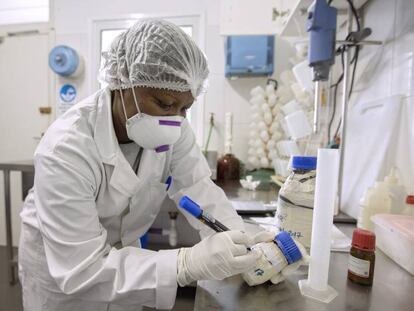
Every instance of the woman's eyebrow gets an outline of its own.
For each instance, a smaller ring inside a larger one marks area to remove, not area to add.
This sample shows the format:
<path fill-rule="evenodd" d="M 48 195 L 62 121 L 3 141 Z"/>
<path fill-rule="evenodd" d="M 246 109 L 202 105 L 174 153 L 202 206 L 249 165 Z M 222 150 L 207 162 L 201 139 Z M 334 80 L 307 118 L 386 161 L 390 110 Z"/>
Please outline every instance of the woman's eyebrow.
<path fill-rule="evenodd" d="M 164 104 L 173 105 L 176 100 L 176 99 L 170 96 L 166 96 L 163 94 L 153 94 L 152 97 L 159 101 L 160 101 Z"/>

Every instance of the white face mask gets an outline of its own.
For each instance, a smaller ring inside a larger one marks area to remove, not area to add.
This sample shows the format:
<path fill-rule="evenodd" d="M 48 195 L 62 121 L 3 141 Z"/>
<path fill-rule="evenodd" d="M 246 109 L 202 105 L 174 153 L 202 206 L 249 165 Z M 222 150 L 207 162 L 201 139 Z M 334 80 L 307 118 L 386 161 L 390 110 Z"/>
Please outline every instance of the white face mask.
<path fill-rule="evenodd" d="M 126 123 L 126 127 L 128 138 L 132 140 L 137 144 L 145 149 L 152 149 L 158 152 L 164 152 L 169 150 L 170 146 L 177 142 L 181 135 L 181 125 L 184 119 L 182 116 L 153 116 L 145 114 L 140 111 L 136 97 L 133 88 L 132 89 L 134 100 L 138 113 L 135 115 L 128 119 L 127 116 L 122 91 L 120 89 L 121 99 L 125 116 L 127 120 Z"/>

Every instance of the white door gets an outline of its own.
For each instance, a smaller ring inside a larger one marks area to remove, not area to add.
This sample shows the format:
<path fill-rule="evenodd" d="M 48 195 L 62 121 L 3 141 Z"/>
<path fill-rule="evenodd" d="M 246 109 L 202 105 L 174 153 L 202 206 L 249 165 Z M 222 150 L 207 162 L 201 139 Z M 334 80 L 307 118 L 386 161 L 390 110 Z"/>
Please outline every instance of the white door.
<path fill-rule="evenodd" d="M 50 82 L 48 63 L 49 39 L 49 34 L 34 34 L 3 37 L 0 46 L 0 162 L 9 161 L 30 160 L 39 141 L 40 136 L 46 129 L 52 119 L 52 115 L 41 115 L 38 107 L 50 106 L 49 98 Z M 12 173 L 11 178 L 12 200 L 13 234 L 13 243 L 17 245 L 20 231 L 18 215 L 22 206 L 21 178 L 19 173 Z M 4 195 L 3 174 L 0 172 L 0 245 L 5 245 L 4 202 Z"/>

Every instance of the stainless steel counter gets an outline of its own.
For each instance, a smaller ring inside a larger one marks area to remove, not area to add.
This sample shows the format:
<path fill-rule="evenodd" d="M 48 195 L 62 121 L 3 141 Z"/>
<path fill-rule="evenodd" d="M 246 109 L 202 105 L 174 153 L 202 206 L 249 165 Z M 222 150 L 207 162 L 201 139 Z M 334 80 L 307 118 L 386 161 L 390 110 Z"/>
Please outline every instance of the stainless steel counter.
<path fill-rule="evenodd" d="M 374 283 L 372 287 L 367 287 L 355 284 L 347 280 L 347 269 L 348 253 L 331 253 L 329 284 L 335 288 L 339 294 L 330 304 L 323 304 L 302 296 L 297 285 L 298 280 L 307 278 L 306 269 L 299 271 L 280 284 L 276 285 L 269 283 L 250 288 L 239 276 L 220 281 L 198 281 L 194 311 L 216 310 L 261 311 L 271 310 L 284 311 L 290 310 L 317 311 L 331 310 L 340 311 L 344 310 L 355 311 L 365 311 L 369 310 L 376 311 L 405 311 L 414 310 L 414 277 L 400 267 L 379 250 L 377 250 Z M 337 225 L 344 233 L 350 236 L 354 225 Z"/>

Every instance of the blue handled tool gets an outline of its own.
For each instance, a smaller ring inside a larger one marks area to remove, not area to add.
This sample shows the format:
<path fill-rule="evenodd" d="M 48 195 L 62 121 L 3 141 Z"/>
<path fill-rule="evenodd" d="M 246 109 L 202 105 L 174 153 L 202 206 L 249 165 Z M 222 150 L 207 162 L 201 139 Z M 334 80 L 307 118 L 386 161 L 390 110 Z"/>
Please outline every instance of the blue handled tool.
<path fill-rule="evenodd" d="M 206 212 L 202 210 L 198 204 L 190 199 L 188 196 L 183 196 L 179 202 L 179 206 L 186 210 L 188 212 L 195 217 L 215 231 L 220 232 L 228 231 L 231 230 Z"/>

